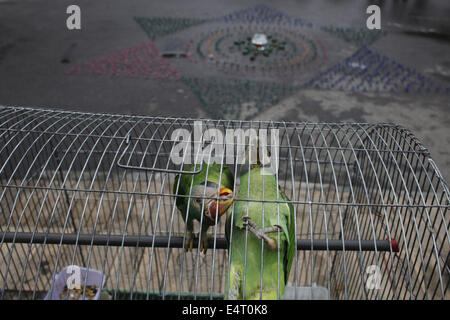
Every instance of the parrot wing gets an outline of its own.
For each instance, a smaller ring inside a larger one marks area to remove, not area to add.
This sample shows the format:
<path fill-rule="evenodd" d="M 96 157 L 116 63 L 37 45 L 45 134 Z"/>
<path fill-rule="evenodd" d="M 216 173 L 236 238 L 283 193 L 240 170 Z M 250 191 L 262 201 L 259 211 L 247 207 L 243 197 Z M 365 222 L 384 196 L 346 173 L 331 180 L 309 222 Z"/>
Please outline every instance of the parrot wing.
<path fill-rule="evenodd" d="M 288 217 L 288 225 L 286 229 L 287 231 L 286 238 L 288 242 L 287 249 L 284 255 L 284 260 L 285 282 L 286 285 L 289 277 L 292 264 L 296 249 L 295 225 L 295 217 L 294 208 L 291 202 L 288 203 L 289 207 L 290 213 Z M 281 197 L 283 201 L 290 201 L 290 200 L 281 188 L 279 188 Z"/>

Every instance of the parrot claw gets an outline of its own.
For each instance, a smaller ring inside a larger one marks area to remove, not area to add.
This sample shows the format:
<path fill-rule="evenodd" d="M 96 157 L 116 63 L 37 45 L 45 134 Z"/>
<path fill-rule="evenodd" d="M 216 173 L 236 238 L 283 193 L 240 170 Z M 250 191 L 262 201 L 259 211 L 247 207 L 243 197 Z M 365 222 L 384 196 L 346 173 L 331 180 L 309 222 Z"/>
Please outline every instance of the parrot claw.
<path fill-rule="evenodd" d="M 264 231 L 265 233 L 274 232 L 282 232 L 285 230 L 279 225 L 275 225 L 269 228 L 265 228 Z"/>
<path fill-rule="evenodd" d="M 248 227 L 248 230 L 254 234 L 258 239 L 263 239 L 266 244 L 273 250 L 277 249 L 276 248 L 276 244 L 275 241 L 267 236 L 266 233 L 271 233 L 283 231 L 282 227 L 278 225 L 274 225 L 274 226 L 262 229 L 258 228 L 257 224 L 251 220 L 251 218 L 247 216 L 241 218 L 244 222 L 244 227 Z"/>
<path fill-rule="evenodd" d="M 202 238 L 200 242 L 200 252 L 203 252 L 206 256 L 206 254 L 208 247 L 208 242 L 209 236 L 206 234 L 202 234 Z"/>
<path fill-rule="evenodd" d="M 192 251 L 193 248 L 195 235 L 191 232 L 188 232 L 186 236 L 185 249 L 186 252 Z"/>

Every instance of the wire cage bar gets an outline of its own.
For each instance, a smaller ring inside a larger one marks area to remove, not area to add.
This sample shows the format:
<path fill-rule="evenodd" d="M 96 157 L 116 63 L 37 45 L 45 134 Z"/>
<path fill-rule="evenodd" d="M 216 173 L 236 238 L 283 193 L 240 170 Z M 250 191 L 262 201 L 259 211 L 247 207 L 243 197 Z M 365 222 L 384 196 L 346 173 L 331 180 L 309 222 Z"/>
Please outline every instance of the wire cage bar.
<path fill-rule="evenodd" d="M 86 113 L 15 107 L 0 107 L 0 289 L 0 299 L 41 299 L 56 287 L 56 277 L 64 267 L 73 265 L 100 271 L 106 278 L 100 289 L 106 299 L 220 299 L 224 297 L 229 266 L 228 247 L 224 237 L 225 219 L 210 229 L 209 249 L 205 255 L 197 250 L 187 252 L 182 248 L 186 237 L 185 222 L 175 206 L 176 197 L 173 192 L 175 177 L 181 173 L 195 175 L 198 171 L 189 169 L 186 161 L 178 164 L 170 160 L 178 140 L 172 138 L 175 131 L 182 129 L 204 150 L 207 146 L 203 139 L 209 129 L 229 130 L 276 129 L 279 133 L 279 164 L 276 176 L 279 186 L 287 195 L 295 213 L 296 250 L 288 282 L 293 287 L 324 287 L 329 299 L 449 299 L 449 257 L 450 244 L 448 207 L 449 193 L 447 185 L 426 148 L 406 128 L 393 124 L 345 123 L 307 123 L 194 119 Z M 227 163 L 235 178 L 235 187 L 239 188 L 239 166 L 235 158 L 225 155 L 226 140 L 222 147 L 202 160 L 218 159 L 222 167 Z M 195 137 L 196 123 L 201 123 L 199 139 Z M 370 286 L 375 276 L 378 282 L 376 288 Z"/>

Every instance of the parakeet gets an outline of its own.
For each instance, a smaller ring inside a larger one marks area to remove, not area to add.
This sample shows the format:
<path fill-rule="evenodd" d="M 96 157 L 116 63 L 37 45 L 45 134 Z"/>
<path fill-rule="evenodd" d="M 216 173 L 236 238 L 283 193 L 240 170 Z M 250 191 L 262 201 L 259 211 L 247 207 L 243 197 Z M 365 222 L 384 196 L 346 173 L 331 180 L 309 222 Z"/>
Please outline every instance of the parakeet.
<path fill-rule="evenodd" d="M 226 165 L 214 164 L 209 165 L 203 163 L 202 171 L 197 174 L 185 174 L 177 175 L 174 183 L 173 192 L 177 195 L 176 204 L 182 215 L 183 220 L 187 222 L 186 229 L 185 251 L 193 248 L 194 236 L 193 232 L 194 224 L 194 220 L 201 221 L 200 251 L 206 253 L 208 245 L 207 231 L 209 227 L 215 224 L 231 205 L 234 199 L 234 195 L 232 189 L 234 185 L 234 180 L 233 175 Z M 185 169 L 187 171 L 195 171 L 199 165 L 191 166 Z M 184 195 L 190 197 L 181 197 L 178 195 Z"/>
<path fill-rule="evenodd" d="M 278 185 L 275 174 L 266 172 L 260 163 L 258 154 L 257 162 L 251 166 L 248 172 L 241 173 L 239 191 L 234 204 L 234 210 L 228 210 L 226 224 L 226 236 L 230 257 L 230 268 L 225 295 L 227 299 L 282 299 L 296 248 L 294 217 L 294 210 L 292 204 L 288 203 L 289 199 Z M 273 202 L 245 201 L 239 199 L 262 200 L 268 200 Z M 259 151 L 258 139 L 255 140 Z M 264 224 L 262 223 L 264 214 Z M 263 268 L 261 273 L 261 263 Z"/>

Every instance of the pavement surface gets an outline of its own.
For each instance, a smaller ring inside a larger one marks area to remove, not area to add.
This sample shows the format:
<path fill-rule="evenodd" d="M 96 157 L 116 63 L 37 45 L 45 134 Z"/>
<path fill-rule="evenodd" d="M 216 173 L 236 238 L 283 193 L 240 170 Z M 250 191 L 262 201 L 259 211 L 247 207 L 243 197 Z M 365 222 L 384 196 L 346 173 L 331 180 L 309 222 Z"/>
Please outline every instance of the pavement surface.
<path fill-rule="evenodd" d="M 450 2 L 445 0 L 369 1 L 328 1 L 324 0 L 286 1 L 218 1 L 202 0 L 188 5 L 183 1 L 109 1 L 105 0 L 81 1 L 0 0 L 0 105 L 27 106 L 110 113 L 141 114 L 156 116 L 334 122 L 393 122 L 408 128 L 430 151 L 446 180 L 450 181 L 450 118 L 449 114 L 450 62 Z M 267 58 L 272 67 L 262 67 L 259 56 L 254 63 L 231 47 L 240 33 L 253 32 L 260 27 L 278 37 L 288 39 L 286 53 Z M 381 34 L 366 30 L 366 7 L 375 3 L 381 7 Z M 66 25 L 66 7 L 75 3 L 81 7 L 81 30 L 67 30 Z M 150 53 L 144 60 L 130 52 L 147 48 Z M 298 40 L 303 46 L 292 45 L 298 56 L 289 56 L 290 44 Z M 174 53 L 188 56 L 161 59 L 159 54 Z M 121 61 L 120 72 L 112 61 Z M 285 60 L 293 63 L 279 67 Z"/>

